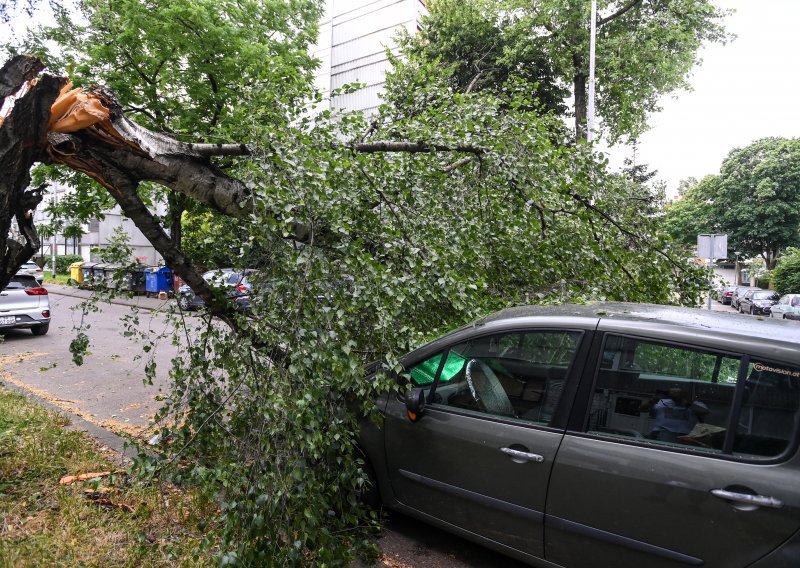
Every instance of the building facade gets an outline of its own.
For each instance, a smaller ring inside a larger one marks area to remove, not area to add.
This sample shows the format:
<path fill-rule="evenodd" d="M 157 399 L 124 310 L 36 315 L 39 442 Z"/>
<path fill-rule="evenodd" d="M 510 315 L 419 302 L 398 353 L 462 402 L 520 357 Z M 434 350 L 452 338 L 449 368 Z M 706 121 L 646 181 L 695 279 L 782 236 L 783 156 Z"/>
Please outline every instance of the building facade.
<path fill-rule="evenodd" d="M 385 82 L 385 75 L 391 66 L 385 51 L 398 54 L 397 35 L 404 30 L 411 34 L 416 33 L 422 17 L 427 13 L 424 0 L 327 0 L 317 43 L 312 49 L 312 53 L 321 61 L 315 76 L 315 85 L 324 96 L 327 109 L 374 111 L 379 105 Z M 337 93 L 338 89 L 350 84 L 360 84 L 364 86 L 353 93 Z"/>

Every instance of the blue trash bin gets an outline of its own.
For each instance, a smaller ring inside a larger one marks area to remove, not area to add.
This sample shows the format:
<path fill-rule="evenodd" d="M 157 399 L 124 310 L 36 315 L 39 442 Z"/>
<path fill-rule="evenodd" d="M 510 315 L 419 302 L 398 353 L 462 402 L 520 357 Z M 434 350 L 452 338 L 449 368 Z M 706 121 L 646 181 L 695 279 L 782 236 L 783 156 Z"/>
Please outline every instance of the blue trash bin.
<path fill-rule="evenodd" d="M 171 270 L 167 267 L 150 267 L 146 270 L 145 277 L 145 287 L 147 296 L 156 295 L 163 291 L 168 293 L 172 291 L 173 278 Z"/>

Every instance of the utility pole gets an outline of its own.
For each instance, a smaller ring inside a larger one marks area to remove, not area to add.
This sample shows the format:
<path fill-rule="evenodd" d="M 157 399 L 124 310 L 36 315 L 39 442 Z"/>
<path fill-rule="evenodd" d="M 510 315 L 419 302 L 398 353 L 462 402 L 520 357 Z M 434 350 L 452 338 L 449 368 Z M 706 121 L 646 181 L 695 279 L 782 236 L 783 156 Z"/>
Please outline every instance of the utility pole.
<path fill-rule="evenodd" d="M 590 42 L 588 99 L 587 120 L 587 141 L 592 142 L 594 138 L 595 100 L 595 60 L 596 38 L 597 4 L 596 0 L 591 0 Z"/>

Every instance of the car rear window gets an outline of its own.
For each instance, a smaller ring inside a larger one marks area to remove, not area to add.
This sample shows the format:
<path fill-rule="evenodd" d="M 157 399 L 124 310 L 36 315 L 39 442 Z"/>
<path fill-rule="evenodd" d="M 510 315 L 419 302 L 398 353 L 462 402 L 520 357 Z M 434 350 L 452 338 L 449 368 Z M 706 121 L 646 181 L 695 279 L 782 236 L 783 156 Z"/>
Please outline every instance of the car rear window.
<path fill-rule="evenodd" d="M 18 289 L 27 289 L 37 287 L 39 287 L 39 283 L 33 276 L 27 275 L 17 275 L 12 277 L 5 289 L 9 290 Z"/>

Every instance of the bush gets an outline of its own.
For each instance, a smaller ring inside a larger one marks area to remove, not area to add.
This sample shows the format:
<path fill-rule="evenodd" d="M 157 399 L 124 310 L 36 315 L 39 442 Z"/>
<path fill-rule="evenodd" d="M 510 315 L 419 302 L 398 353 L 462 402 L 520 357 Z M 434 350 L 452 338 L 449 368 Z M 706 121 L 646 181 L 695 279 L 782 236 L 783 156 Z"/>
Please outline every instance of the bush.
<path fill-rule="evenodd" d="M 782 295 L 789 293 L 800 293 L 800 249 L 796 248 L 788 248 L 785 255 L 779 259 L 776 267 L 772 272 L 772 281 L 777 292 Z"/>
<path fill-rule="evenodd" d="M 71 254 L 69 255 L 62 255 L 56 256 L 56 273 L 61 274 L 68 274 L 70 265 L 75 262 L 82 262 L 84 258 L 80 255 Z M 50 260 L 48 259 L 48 265 Z"/>

